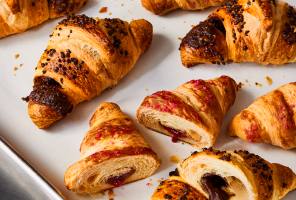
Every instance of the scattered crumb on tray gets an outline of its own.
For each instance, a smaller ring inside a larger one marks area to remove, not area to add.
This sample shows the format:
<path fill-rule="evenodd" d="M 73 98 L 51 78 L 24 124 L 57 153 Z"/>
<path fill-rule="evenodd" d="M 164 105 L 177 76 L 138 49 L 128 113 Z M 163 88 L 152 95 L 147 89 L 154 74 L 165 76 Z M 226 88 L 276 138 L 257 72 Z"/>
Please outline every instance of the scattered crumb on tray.
<path fill-rule="evenodd" d="M 183 141 L 182 144 L 183 145 L 184 145 Z"/>
<path fill-rule="evenodd" d="M 283 77 L 285 77 L 284 75 Z"/>
<path fill-rule="evenodd" d="M 183 22 L 186 23 L 186 21 Z"/>
<path fill-rule="evenodd" d="M 102 7 L 99 12 L 100 13 L 106 13 L 108 9 L 108 7 Z"/>
<path fill-rule="evenodd" d="M 124 4 L 121 4 L 121 6 L 124 6 Z"/>
<path fill-rule="evenodd" d="M 16 67 L 14 67 L 14 71 L 17 71 L 19 69 Z"/>
<path fill-rule="evenodd" d="M 164 180 L 164 178 L 161 178 L 161 180 Z"/>
<path fill-rule="evenodd" d="M 15 57 L 16 60 L 19 56 L 19 54 L 16 54 Z"/>
<path fill-rule="evenodd" d="M 108 192 L 108 196 L 109 200 L 110 200 L 117 195 L 114 194 L 114 193 L 113 189 L 109 189 Z"/>
<path fill-rule="evenodd" d="M 153 179 L 149 179 L 149 182 L 153 181 L 151 180 Z"/>
<path fill-rule="evenodd" d="M 98 192 L 100 193 L 94 193 L 90 194 L 91 196 L 92 197 L 97 198 L 101 197 L 105 195 L 103 192 Z"/>
<path fill-rule="evenodd" d="M 145 91 L 148 91 L 148 89 L 145 89 Z"/>
<path fill-rule="evenodd" d="M 182 38 L 180 37 L 178 37 L 178 40 L 182 40 Z"/>
<path fill-rule="evenodd" d="M 272 79 L 270 77 L 266 76 L 265 78 L 267 82 L 268 86 L 272 85 L 273 83 Z"/>
<path fill-rule="evenodd" d="M 20 67 L 24 66 L 22 65 L 24 64 L 20 64 Z"/>
<path fill-rule="evenodd" d="M 240 82 L 239 81 L 238 88 L 241 88 L 244 84 Z"/>
<path fill-rule="evenodd" d="M 255 85 L 261 87 L 262 87 L 262 84 L 257 82 L 255 82 Z"/>
<path fill-rule="evenodd" d="M 247 78 L 246 80 L 245 78 L 245 82 L 248 82 Z"/>
<path fill-rule="evenodd" d="M 178 163 L 182 162 L 183 160 L 179 155 L 175 155 L 170 157 L 170 161 L 177 164 Z"/>
<path fill-rule="evenodd" d="M 111 13 L 110 11 L 109 15 L 113 14 Z"/>
<path fill-rule="evenodd" d="M 13 75 L 16 76 L 16 74 Z"/>
<path fill-rule="evenodd" d="M 250 86 L 252 85 L 248 84 L 246 85 Z"/>
<path fill-rule="evenodd" d="M 191 25 L 192 28 L 196 27 L 194 26 L 196 25 Z"/>

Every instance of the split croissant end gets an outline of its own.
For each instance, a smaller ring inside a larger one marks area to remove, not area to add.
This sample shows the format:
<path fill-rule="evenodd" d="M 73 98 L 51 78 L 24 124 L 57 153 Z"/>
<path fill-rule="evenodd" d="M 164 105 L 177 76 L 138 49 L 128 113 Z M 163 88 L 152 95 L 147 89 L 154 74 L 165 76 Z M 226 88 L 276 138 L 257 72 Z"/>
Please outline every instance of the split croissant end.
<path fill-rule="evenodd" d="M 35 69 L 34 85 L 33 90 L 29 96 L 23 100 L 29 101 L 28 112 L 32 120 L 38 128 L 43 129 L 47 128 L 55 121 L 65 118 L 77 104 L 86 100 L 90 100 L 94 97 L 100 95 L 102 91 L 118 83 L 134 66 L 140 55 L 146 52 L 151 46 L 153 30 L 152 24 L 143 19 L 138 20 L 134 20 L 130 23 L 117 19 L 108 19 L 91 18 L 84 15 L 78 16 L 70 15 L 66 19 L 62 20 L 52 33 L 47 47 Z"/>
<path fill-rule="evenodd" d="M 282 65 L 286 63 L 292 63 L 296 61 L 296 36 L 295 32 L 296 22 L 296 9 L 284 2 L 279 0 L 233 0 L 228 3 L 224 4 L 208 17 L 208 19 L 195 27 L 184 37 L 180 46 L 182 64 L 186 67 L 190 67 L 202 63 L 223 64 L 227 61 L 231 60 L 235 62 L 253 62 L 265 65 L 269 64 Z"/>
<path fill-rule="evenodd" d="M 25 32 L 25 30 L 38 25 L 49 19 L 63 16 L 66 14 L 71 14 L 75 12 L 82 6 L 89 2 L 86 0 L 65 0 L 61 1 L 51 0 L 0 0 L 0 38 L 5 37 L 12 34 Z"/>
<path fill-rule="evenodd" d="M 227 76 L 222 76 L 222 77 L 204 81 L 202 80 L 193 80 L 184 84 L 172 91 L 160 91 L 155 93 L 150 96 L 146 97 L 137 112 L 137 117 L 140 123 L 149 128 L 172 137 L 172 141 L 175 142 L 179 139 L 188 143 L 198 148 L 209 147 L 213 145 L 220 131 L 223 118 L 226 113 L 234 103 L 236 98 L 237 86 L 236 82 L 231 78 Z"/>
<path fill-rule="evenodd" d="M 202 10 L 208 7 L 214 6 L 218 6 L 228 1 L 226 0 L 189 0 L 191 1 L 185 0 L 141 0 L 143 7 L 145 7 L 148 11 L 152 12 L 157 15 L 163 15 L 171 11 L 176 9 L 181 8 L 185 10 Z"/>
<path fill-rule="evenodd" d="M 149 177 L 154 173 L 160 164 L 157 155 L 145 141 L 133 121 L 123 113 L 117 105 L 113 103 L 103 103 L 97 108 L 90 121 L 90 129 L 85 135 L 80 148 L 81 152 L 81 156 L 79 161 L 70 167 L 68 169 L 65 174 L 65 185 L 71 191 L 83 194 L 91 194 L 96 193 L 115 187 Z"/>
<path fill-rule="evenodd" d="M 279 164 L 272 164 L 258 156 L 247 151 L 217 151 L 210 148 L 198 153 L 195 152 L 181 164 L 178 164 L 178 170 L 181 178 L 193 187 L 210 199 L 230 200 L 278 200 L 283 198 L 288 192 L 296 189 L 296 174 L 289 168 Z"/>
<path fill-rule="evenodd" d="M 239 114 L 229 123 L 228 128 L 228 134 L 231 136 L 237 136 L 247 141 L 254 143 L 268 143 L 285 148 L 286 149 L 296 148 L 296 129 L 295 125 L 296 121 L 296 83 L 290 83 L 284 85 L 257 99 L 248 108 L 244 110 Z"/>
<path fill-rule="evenodd" d="M 189 199 L 196 200 L 207 200 L 207 198 L 202 194 L 194 188 L 186 183 L 183 179 L 178 176 L 172 176 L 166 180 L 162 181 L 155 191 L 153 195 L 150 199 L 151 200 L 165 200 L 169 199 L 182 200 L 191 200 Z"/>

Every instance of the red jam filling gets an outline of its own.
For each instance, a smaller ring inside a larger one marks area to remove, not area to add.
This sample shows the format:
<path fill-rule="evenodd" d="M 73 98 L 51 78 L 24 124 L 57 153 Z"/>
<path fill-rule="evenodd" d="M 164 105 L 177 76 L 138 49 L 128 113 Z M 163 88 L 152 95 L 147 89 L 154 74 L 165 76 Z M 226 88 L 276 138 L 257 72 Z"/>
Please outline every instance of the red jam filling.
<path fill-rule="evenodd" d="M 136 170 L 132 168 L 131 170 L 125 173 L 118 176 L 110 177 L 112 178 L 107 179 L 107 183 L 114 186 L 114 187 L 118 187 L 122 185 L 127 177 L 133 172 Z"/>
<path fill-rule="evenodd" d="M 169 133 L 173 135 L 172 138 L 172 142 L 175 143 L 179 140 L 177 139 L 181 137 L 186 137 L 186 134 L 181 132 L 182 131 L 177 130 L 173 128 L 167 127 L 163 125 L 160 123 L 163 127 L 163 128 L 169 132 Z"/>

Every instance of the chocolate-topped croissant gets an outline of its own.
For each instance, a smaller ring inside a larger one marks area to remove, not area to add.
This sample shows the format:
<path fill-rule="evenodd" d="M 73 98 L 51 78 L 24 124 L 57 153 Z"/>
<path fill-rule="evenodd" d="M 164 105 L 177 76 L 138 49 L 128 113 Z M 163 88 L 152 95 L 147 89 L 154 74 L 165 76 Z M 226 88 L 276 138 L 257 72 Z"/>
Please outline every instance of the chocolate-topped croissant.
<path fill-rule="evenodd" d="M 34 85 L 33 90 L 29 96 L 23 100 L 29 101 L 28 112 L 35 125 L 42 129 L 49 127 L 52 123 L 67 116 L 77 104 L 85 100 L 89 100 L 98 95 L 104 90 L 118 83 L 133 67 L 141 54 L 145 53 L 151 46 L 153 28 L 149 22 L 143 19 L 139 20 L 134 20 L 130 23 L 117 19 L 108 19 L 91 18 L 84 15 L 78 16 L 71 15 L 61 21 L 51 34 L 48 45 L 35 69 Z"/>
<path fill-rule="evenodd" d="M 224 151 L 214 150 L 211 148 L 205 149 L 201 152 L 195 152 L 180 164 L 178 164 L 178 170 L 181 178 L 204 195 L 211 200 L 227 200 L 231 199 L 238 200 L 277 200 L 281 199 L 289 192 L 296 189 L 296 175 L 290 168 L 276 163 L 270 163 L 259 156 L 247 151 Z"/>
<path fill-rule="evenodd" d="M 214 6 L 218 6 L 228 1 L 226 0 L 189 0 L 191 1 L 185 0 L 141 0 L 143 7 L 157 15 L 163 15 L 171 11 L 176 9 L 181 8 L 185 10 L 202 10 L 208 7 Z"/>
<path fill-rule="evenodd" d="M 27 29 L 36 26 L 49 19 L 63 16 L 66 14 L 71 14 L 75 12 L 82 6 L 89 2 L 86 0 L 34 0 L 0 0 L 0 38 L 5 37 L 12 34 L 24 32 Z"/>
<path fill-rule="evenodd" d="M 223 64 L 227 61 L 231 60 L 235 62 L 255 62 L 264 65 L 271 64 L 282 65 L 286 63 L 292 63 L 296 61 L 296 36 L 295 32 L 296 20 L 296 9 L 285 2 L 278 0 L 233 0 L 228 3 L 224 4 L 208 17 L 206 21 L 202 22 L 196 26 L 184 37 L 180 46 L 182 64 L 186 67 L 190 67 L 202 63 Z"/>

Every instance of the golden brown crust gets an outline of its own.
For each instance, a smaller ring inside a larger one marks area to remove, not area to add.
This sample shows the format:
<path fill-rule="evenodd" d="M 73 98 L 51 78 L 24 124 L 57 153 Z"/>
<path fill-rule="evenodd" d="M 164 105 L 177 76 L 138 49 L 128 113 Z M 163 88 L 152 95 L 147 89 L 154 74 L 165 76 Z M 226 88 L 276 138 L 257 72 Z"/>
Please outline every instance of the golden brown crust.
<path fill-rule="evenodd" d="M 158 167 L 159 163 L 157 155 L 145 141 L 145 140 L 141 135 L 133 121 L 124 114 L 116 104 L 112 103 L 103 103 L 97 108 L 90 121 L 90 129 L 85 135 L 80 148 L 81 154 L 80 161 L 69 167 L 65 174 L 65 184 L 68 189 L 78 193 L 87 194 L 96 193 L 113 187 L 115 186 L 108 182 L 108 179 L 121 174 L 126 169 L 131 169 L 135 171 L 118 186 L 151 176 Z"/>
<path fill-rule="evenodd" d="M 157 200 L 174 199 L 187 200 L 185 199 L 200 200 L 206 200 L 208 199 L 194 188 L 186 183 L 184 180 L 177 176 L 171 176 L 170 178 L 161 182 L 160 183 L 160 184 L 156 189 L 153 195 L 154 196 L 151 196 L 150 200 Z"/>
<path fill-rule="evenodd" d="M 237 86 L 234 80 L 226 76 L 222 76 L 222 77 L 206 81 L 200 80 L 193 80 L 184 84 L 172 91 L 163 91 L 157 92 L 145 98 L 137 112 L 137 117 L 140 123 L 147 127 L 167 135 L 171 136 L 174 142 L 179 139 L 189 143 L 199 148 L 208 147 L 213 145 L 222 125 L 223 117 L 234 103 L 236 96 Z M 177 131 L 180 133 L 173 133 Z"/>
<path fill-rule="evenodd" d="M 200 0 L 189 0 L 191 1 L 185 0 L 142 0 L 142 6 L 148 10 L 148 11 L 152 12 L 157 15 L 163 15 L 173 10 L 180 8 L 187 10 L 202 10 L 205 8 L 213 6 L 218 6 L 228 1 L 226 0 L 206 0 L 208 1 Z"/>
<path fill-rule="evenodd" d="M 5 37 L 9 35 L 17 33 L 21 33 L 27 29 L 38 25 L 50 18 L 60 17 L 66 14 L 71 14 L 77 11 L 81 6 L 87 4 L 88 0 L 79 1 L 77 0 L 37 0 L 5 0 L 0 3 L 0 38 Z"/>
<path fill-rule="evenodd" d="M 152 25 L 145 20 L 133 20 L 132 25 L 119 19 L 96 19 L 87 17 L 84 15 L 78 16 L 70 15 L 66 19 L 62 20 L 59 24 L 53 31 L 47 47 L 41 58 L 35 71 L 35 86 L 48 81 L 36 81 L 40 77 L 46 77 L 53 80 L 67 98 L 67 100 L 62 100 L 69 102 L 74 107 L 79 103 L 86 100 L 90 100 L 94 97 L 99 95 L 104 90 L 118 83 L 133 67 L 141 54 L 149 49 L 152 39 Z M 34 123 L 38 123 L 38 127 L 48 127 L 54 120 L 43 120 L 46 116 L 38 115 L 39 119 L 35 116 Z M 56 113 L 49 113 L 51 109 L 46 109 L 49 116 L 56 116 Z M 42 106 L 43 110 L 45 105 L 51 106 L 47 104 L 42 104 L 38 103 L 35 107 Z M 44 94 L 44 99 L 51 99 L 49 94 Z M 30 117 L 34 115 L 34 110 L 29 110 Z M 41 125 L 38 120 L 48 122 Z M 143 31 L 149 34 L 144 35 Z M 58 101 L 55 96 L 54 101 Z"/>
<path fill-rule="evenodd" d="M 296 111 L 295 104 L 296 106 L 296 83 L 289 83 L 291 84 L 286 84 L 255 100 L 255 102 L 246 109 L 239 114 L 229 123 L 228 128 L 228 134 L 231 136 L 238 136 L 243 139 L 250 142 L 255 143 L 268 143 L 285 148 L 286 149 L 296 148 L 296 140 L 295 127 L 296 119 L 295 115 Z"/>
<path fill-rule="evenodd" d="M 227 182 L 226 187 L 221 188 L 231 196 L 235 195 L 239 199 L 268 200 L 278 200 L 282 198 L 290 191 L 294 190 L 296 187 L 296 176 L 290 168 L 277 164 L 272 164 L 258 156 L 247 151 L 221 151 L 210 148 L 208 149 L 204 149 L 201 153 L 194 152 L 191 157 L 187 158 L 183 163 L 178 165 L 178 169 L 181 177 L 199 191 L 208 197 L 210 195 L 203 188 L 201 179 L 207 174 L 211 174 L 222 177 Z"/>
<path fill-rule="evenodd" d="M 282 65 L 286 63 L 291 63 L 296 61 L 296 37 L 294 33 L 296 10 L 285 2 L 279 1 L 264 0 L 260 1 L 238 0 L 233 0 L 217 9 L 214 13 L 210 15 L 206 21 L 201 23 L 191 30 L 183 40 L 181 44 L 181 59 L 184 66 L 189 67 L 201 63 L 217 63 L 217 55 L 221 55 L 222 60 L 218 61 L 219 65 L 223 61 L 232 60 L 235 62 L 256 62 L 264 65 L 273 64 Z M 217 31 L 213 28 L 208 33 L 211 37 L 212 46 L 209 45 L 208 37 L 204 37 L 203 30 L 209 27 L 216 27 Z M 190 44 L 205 43 L 204 48 L 195 48 Z M 223 31 L 218 33 L 217 30 Z"/>

